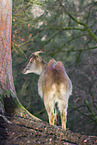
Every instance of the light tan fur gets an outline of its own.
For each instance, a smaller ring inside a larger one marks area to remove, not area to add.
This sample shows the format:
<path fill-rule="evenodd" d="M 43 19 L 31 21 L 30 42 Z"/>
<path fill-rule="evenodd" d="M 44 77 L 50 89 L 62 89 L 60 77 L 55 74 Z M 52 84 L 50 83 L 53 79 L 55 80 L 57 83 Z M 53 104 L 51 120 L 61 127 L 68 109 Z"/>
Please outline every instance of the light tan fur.
<path fill-rule="evenodd" d="M 68 101 L 69 97 L 72 93 L 72 85 L 71 81 L 68 76 L 65 70 L 63 63 L 60 61 L 57 62 L 53 59 L 51 59 L 48 63 L 48 64 L 38 55 L 34 53 L 37 57 L 37 61 L 35 58 L 33 61 L 30 65 L 34 65 L 36 64 L 36 66 L 34 66 L 34 70 L 31 70 L 30 69 L 30 73 L 33 72 L 31 73 L 36 73 L 35 67 L 39 72 L 36 74 L 40 74 L 40 76 L 38 82 L 38 92 L 41 97 L 42 99 L 43 97 L 45 107 L 47 111 L 49 119 L 49 123 L 53 125 L 54 125 L 56 120 L 57 120 L 57 115 L 58 113 L 56 108 L 55 105 L 57 103 L 58 108 L 60 112 L 62 125 L 62 129 L 65 130 L 66 130 L 67 111 L 68 105 Z M 26 72 L 26 66 L 25 68 L 25 74 L 29 73 L 29 72 Z M 32 62 L 31 61 L 30 58 L 28 63 Z M 36 63 L 32 63 L 35 61 Z M 31 68 L 33 69 L 33 67 L 29 67 Z"/>

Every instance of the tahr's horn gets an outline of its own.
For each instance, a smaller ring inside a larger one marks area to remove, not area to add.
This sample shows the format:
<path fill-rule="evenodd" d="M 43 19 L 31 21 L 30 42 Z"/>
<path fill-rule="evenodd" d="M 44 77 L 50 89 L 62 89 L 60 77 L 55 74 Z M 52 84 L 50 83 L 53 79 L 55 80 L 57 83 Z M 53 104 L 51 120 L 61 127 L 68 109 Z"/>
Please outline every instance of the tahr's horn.
<path fill-rule="evenodd" d="M 38 51 L 33 53 L 38 56 L 40 52 L 41 53 L 45 53 L 42 51 Z"/>

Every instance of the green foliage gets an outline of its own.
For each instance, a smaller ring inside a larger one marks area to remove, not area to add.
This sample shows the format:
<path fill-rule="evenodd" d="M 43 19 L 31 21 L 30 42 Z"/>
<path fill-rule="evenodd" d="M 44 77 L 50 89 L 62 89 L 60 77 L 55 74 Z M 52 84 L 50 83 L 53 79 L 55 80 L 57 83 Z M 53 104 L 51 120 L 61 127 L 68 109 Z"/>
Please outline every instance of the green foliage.
<path fill-rule="evenodd" d="M 72 111 L 72 107 L 69 106 L 68 112 L 68 124 L 67 122 L 68 127 L 75 131 L 79 131 L 81 132 L 87 130 L 86 133 L 96 134 L 97 130 L 93 129 L 95 125 L 95 121 L 88 121 L 84 114 L 90 113 L 91 116 L 91 111 L 89 111 L 89 107 L 92 109 L 96 117 L 97 108 L 94 107 L 96 103 L 93 103 L 91 98 L 94 97 L 96 102 L 97 77 L 96 68 L 97 60 L 96 62 L 97 50 L 97 37 L 96 16 L 97 6 L 96 8 L 97 2 L 94 0 L 71 0 L 73 1 L 67 0 L 24 0 L 26 1 L 20 0 L 17 1 L 13 0 L 13 16 L 12 39 L 12 46 L 13 68 L 13 73 L 15 85 L 18 97 L 20 101 L 31 113 L 35 114 L 43 120 L 47 120 L 47 115 L 44 106 L 43 102 L 38 94 L 37 82 L 38 84 L 38 76 L 34 74 L 22 75 L 21 71 L 27 59 L 31 53 L 36 51 L 41 50 L 45 52 L 42 56 L 44 60 L 49 61 L 51 57 L 55 58 L 57 60 L 61 60 L 64 64 L 69 75 L 73 83 L 73 94 L 70 98 L 70 102 L 73 107 L 74 114 Z M 77 107 L 82 106 L 79 112 L 74 109 L 79 108 Z M 89 106 L 85 104 L 85 100 L 88 100 Z M 88 126 L 87 124 L 92 125 L 88 131 Z M 86 124 L 82 127 L 84 122 Z M 84 104 L 86 107 L 84 108 Z"/>

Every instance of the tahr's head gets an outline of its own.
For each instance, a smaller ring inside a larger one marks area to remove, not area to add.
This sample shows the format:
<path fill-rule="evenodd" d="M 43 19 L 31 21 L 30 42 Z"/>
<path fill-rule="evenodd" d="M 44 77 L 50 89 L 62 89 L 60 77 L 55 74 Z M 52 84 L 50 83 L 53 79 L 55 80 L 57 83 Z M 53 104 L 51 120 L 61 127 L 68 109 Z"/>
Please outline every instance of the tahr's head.
<path fill-rule="evenodd" d="M 44 61 L 43 60 L 39 55 L 39 53 L 44 53 L 42 51 L 38 51 L 36 52 L 31 54 L 30 57 L 29 57 L 27 62 L 22 72 L 23 74 L 34 73 L 35 73 L 39 75 L 41 74 L 43 67 L 42 69 L 43 65 L 46 65 L 46 62 Z"/>

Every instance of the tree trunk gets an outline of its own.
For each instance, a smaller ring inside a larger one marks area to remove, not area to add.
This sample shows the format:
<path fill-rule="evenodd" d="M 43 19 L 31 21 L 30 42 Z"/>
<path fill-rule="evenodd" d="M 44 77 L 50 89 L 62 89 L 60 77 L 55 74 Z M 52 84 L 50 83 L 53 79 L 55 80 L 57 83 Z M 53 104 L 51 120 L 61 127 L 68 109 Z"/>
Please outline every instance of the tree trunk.
<path fill-rule="evenodd" d="M 16 93 L 13 81 L 12 70 L 12 66 L 11 49 L 11 35 L 12 17 L 12 0 L 0 0 L 0 112 L 4 112 L 4 111 L 10 114 L 17 114 L 21 116 L 25 115 L 28 116 L 34 117 L 36 120 L 36 117 L 35 117 L 28 112 L 21 104 L 18 99 Z"/>
<path fill-rule="evenodd" d="M 11 0 L 4 0 L 6 1 L 1 1 L 0 8 L 1 6 L 0 11 L 0 84 L 3 90 L 9 91 L 8 90 L 10 89 L 12 94 L 13 93 L 15 97 L 16 95 L 16 94 L 13 82 L 12 73 L 12 65 L 11 52 L 10 47 L 11 49 L 11 33 L 12 17 L 12 4 Z"/>

